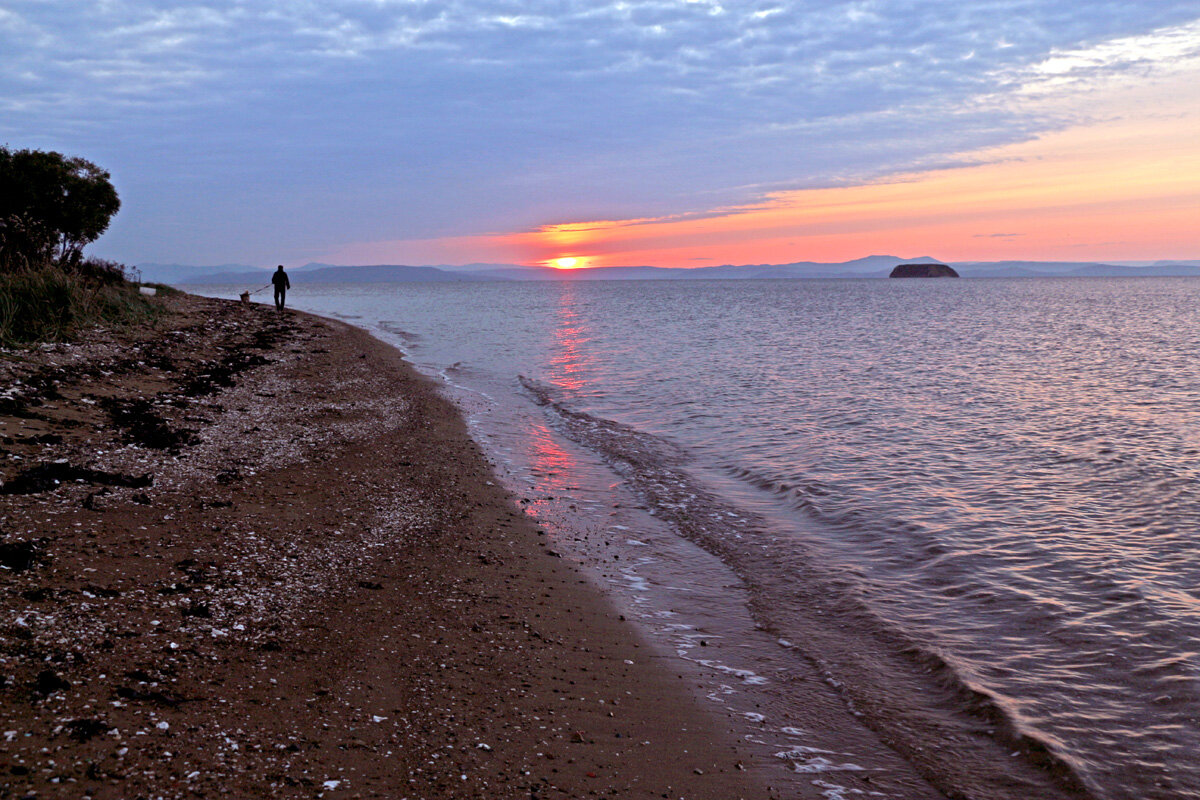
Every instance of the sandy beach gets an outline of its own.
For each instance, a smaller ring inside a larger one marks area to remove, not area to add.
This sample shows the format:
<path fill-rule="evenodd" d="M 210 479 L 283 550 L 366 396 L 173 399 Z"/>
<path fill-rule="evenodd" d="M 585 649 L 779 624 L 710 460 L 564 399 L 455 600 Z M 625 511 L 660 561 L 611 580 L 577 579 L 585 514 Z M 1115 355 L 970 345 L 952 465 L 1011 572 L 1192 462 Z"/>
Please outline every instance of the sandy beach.
<path fill-rule="evenodd" d="M 186 296 L 172 296 L 173 311 L 155 330 L 5 355 L 0 403 L 2 560 L 0 607 L 0 797 L 623 797 L 750 798 L 778 796 L 764 771 L 743 764 L 744 750 L 729 726 L 698 705 L 685 681 L 568 561 L 553 553 L 514 499 L 499 487 L 454 407 L 392 350 L 355 328 L 315 317 Z"/>

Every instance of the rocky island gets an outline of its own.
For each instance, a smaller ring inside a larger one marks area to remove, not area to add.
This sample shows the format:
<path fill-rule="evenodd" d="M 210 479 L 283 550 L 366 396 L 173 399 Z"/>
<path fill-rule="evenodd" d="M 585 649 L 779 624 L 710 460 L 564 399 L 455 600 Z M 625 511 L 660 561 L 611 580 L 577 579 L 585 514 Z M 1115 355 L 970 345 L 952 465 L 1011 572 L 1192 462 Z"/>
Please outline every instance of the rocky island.
<path fill-rule="evenodd" d="M 936 263 L 919 263 L 915 264 L 901 264 L 896 266 L 889 275 L 890 278 L 956 278 L 960 277 L 956 271 L 948 265 Z"/>

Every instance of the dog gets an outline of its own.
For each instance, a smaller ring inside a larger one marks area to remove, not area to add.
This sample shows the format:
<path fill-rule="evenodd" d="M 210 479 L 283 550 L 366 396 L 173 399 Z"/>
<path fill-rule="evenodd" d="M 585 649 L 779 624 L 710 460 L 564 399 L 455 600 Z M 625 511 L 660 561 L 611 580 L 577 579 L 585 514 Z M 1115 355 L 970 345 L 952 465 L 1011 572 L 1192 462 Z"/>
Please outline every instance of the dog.
<path fill-rule="evenodd" d="M 247 307 L 250 306 L 250 300 L 251 292 L 245 291 L 240 294 L 240 298 L 242 305 Z"/>

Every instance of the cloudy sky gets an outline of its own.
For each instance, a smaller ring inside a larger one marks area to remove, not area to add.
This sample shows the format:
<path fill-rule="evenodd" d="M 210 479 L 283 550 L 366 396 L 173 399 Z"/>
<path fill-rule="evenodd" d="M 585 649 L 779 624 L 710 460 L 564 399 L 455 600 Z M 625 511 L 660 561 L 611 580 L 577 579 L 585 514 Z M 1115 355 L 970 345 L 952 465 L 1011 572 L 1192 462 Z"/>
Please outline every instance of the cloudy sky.
<path fill-rule="evenodd" d="M 1200 258 L 1200 2 L 1017 0 L 855 0 L 445 0 L 0 0 L 0 143 L 83 155 L 111 171 L 125 206 L 94 252 L 131 263 L 542 263 L 570 255 L 583 264 L 691 265 L 849 259 L 877 252 L 958 260 Z"/>

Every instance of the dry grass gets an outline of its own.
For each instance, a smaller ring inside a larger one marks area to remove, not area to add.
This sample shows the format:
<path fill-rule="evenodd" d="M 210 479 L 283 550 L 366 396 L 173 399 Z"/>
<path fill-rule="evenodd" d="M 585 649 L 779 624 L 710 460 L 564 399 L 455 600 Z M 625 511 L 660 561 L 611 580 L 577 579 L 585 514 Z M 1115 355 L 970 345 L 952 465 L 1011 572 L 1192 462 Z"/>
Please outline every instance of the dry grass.
<path fill-rule="evenodd" d="M 93 264 L 92 270 L 66 269 L 56 266 L 46 266 L 0 273 L 0 346 L 16 346 L 33 343 L 71 340 L 88 328 L 98 325 L 120 326 L 150 322 L 159 314 L 159 305 L 139 292 L 138 286 L 125 280 L 119 266 L 102 264 L 98 268 Z"/>

